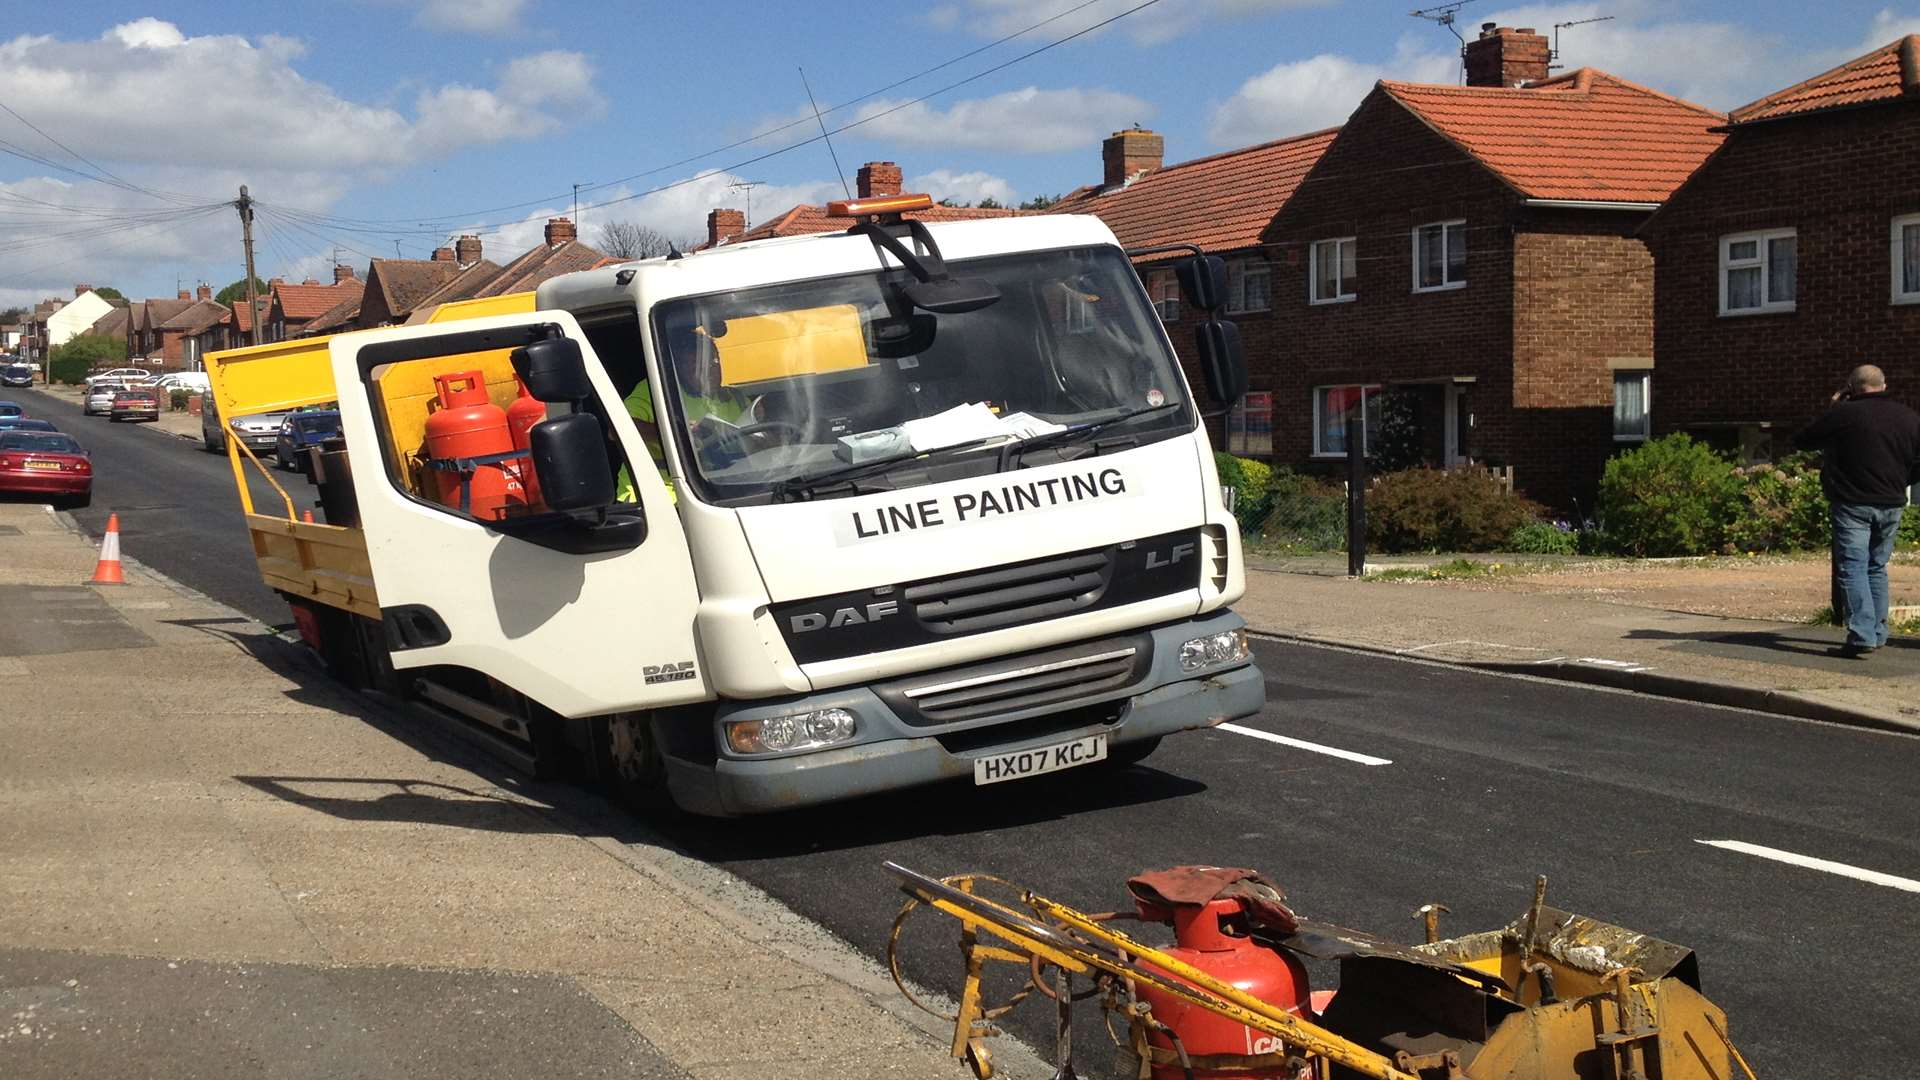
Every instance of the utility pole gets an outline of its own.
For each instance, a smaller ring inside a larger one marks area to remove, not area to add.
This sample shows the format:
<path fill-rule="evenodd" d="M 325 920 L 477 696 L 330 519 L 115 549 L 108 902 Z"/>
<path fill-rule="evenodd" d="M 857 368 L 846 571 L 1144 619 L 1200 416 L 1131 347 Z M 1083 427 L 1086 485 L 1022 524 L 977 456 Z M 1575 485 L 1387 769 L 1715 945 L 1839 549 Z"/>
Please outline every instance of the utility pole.
<path fill-rule="evenodd" d="M 234 204 L 239 213 L 243 231 L 243 241 L 245 260 L 245 291 L 249 314 L 251 345 L 258 345 L 262 342 L 257 297 L 252 227 L 253 221 L 253 201 L 248 192 L 247 185 L 239 186 L 239 197 Z"/>

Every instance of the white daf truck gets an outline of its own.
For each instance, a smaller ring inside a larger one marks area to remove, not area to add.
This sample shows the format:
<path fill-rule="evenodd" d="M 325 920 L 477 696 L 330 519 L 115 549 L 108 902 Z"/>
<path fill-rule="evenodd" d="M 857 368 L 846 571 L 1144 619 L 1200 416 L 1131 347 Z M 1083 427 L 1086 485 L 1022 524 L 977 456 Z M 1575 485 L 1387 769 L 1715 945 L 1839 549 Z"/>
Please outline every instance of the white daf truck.
<path fill-rule="evenodd" d="M 567 274 L 499 313 L 215 353 L 208 364 L 223 417 L 337 403 L 344 442 L 315 452 L 323 522 L 254 510 L 243 474 L 252 453 L 236 440 L 228 447 L 265 578 L 292 602 L 302 633 L 348 678 L 401 691 L 472 723 L 536 769 L 577 759 L 633 802 L 714 815 L 753 814 L 945 780 L 987 784 L 1144 758 L 1164 736 L 1256 713 L 1265 700 L 1241 619 L 1228 609 L 1244 590 L 1240 540 L 1216 475 L 1201 410 L 1127 254 L 1095 217 L 1039 216 L 924 225 L 900 215 L 927 202 L 912 195 L 835 207 L 860 223 L 843 233 L 753 242 Z M 497 406 L 531 394 L 546 406 L 520 453 L 433 458 L 434 377 L 478 371 Z M 1231 324 L 1202 320 L 1199 347 L 1214 397 L 1230 401 L 1245 390 L 1244 362 Z M 1190 304 L 1215 311 L 1225 290 L 1220 260 L 1194 256 L 1180 274 Z M 436 481 L 478 492 L 488 470 L 518 470 L 523 496 L 486 512 Z"/>

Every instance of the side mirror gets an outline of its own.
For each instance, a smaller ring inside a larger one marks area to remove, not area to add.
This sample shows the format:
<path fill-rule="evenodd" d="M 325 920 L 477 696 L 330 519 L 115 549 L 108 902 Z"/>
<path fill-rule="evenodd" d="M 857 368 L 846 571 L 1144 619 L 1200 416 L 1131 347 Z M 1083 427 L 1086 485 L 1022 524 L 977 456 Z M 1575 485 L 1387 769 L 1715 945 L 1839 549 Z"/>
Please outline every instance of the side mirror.
<path fill-rule="evenodd" d="M 539 482 L 542 498 L 553 511 L 572 512 L 600 510 L 615 503 L 616 491 L 612 470 L 599 420 L 592 413 L 576 413 L 547 420 L 529 429 L 529 446 L 534 472 Z"/>
<path fill-rule="evenodd" d="M 1176 275 L 1184 298 L 1191 306 L 1206 312 L 1213 312 L 1225 306 L 1228 288 L 1228 279 L 1225 261 L 1217 256 L 1200 255 L 1183 261 L 1176 266 Z"/>
<path fill-rule="evenodd" d="M 1196 347 L 1198 360 L 1210 395 L 1217 401 L 1231 408 L 1247 392 L 1249 379 L 1244 351 L 1236 324 L 1211 318 L 1196 328 Z"/>
<path fill-rule="evenodd" d="M 544 403 L 569 403 L 593 397 L 593 392 L 579 345 L 576 341 L 565 337 L 551 337 L 514 349 L 511 355 L 512 367 L 532 396 Z"/>

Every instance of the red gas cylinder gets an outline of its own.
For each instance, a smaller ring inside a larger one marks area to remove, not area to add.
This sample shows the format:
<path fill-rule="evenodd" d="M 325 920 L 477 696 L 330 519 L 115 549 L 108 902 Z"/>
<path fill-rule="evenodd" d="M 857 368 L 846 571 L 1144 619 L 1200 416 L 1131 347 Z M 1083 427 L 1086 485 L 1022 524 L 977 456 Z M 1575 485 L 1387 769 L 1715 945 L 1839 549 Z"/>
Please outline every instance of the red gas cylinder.
<path fill-rule="evenodd" d="M 426 420 L 427 449 L 429 458 L 442 462 L 511 452 L 514 448 L 505 410 L 490 402 L 482 371 L 463 371 L 434 376 L 438 407 Z M 439 502 L 454 507 L 460 506 L 463 477 L 468 483 L 468 512 L 483 521 L 503 518 L 509 509 L 526 503 L 518 466 L 512 461 L 477 465 L 468 471 L 436 469 Z"/>
<path fill-rule="evenodd" d="M 518 397 L 505 411 L 513 449 L 526 452 L 530 447 L 530 429 L 547 418 L 547 404 L 532 396 L 523 382 L 516 377 Z M 521 480 L 525 491 L 525 500 L 528 505 L 537 505 L 541 502 L 537 477 L 534 472 L 530 458 L 520 458 L 518 462 Z"/>
<path fill-rule="evenodd" d="M 1245 934 L 1246 921 L 1240 899 L 1215 899 L 1202 904 L 1161 907 L 1141 901 L 1137 904 L 1143 919 L 1173 923 L 1177 946 L 1163 951 L 1188 965 L 1256 997 L 1298 1013 L 1306 1007 L 1309 991 L 1308 976 L 1302 964 L 1293 955 L 1257 943 Z M 1139 986 L 1138 995 L 1151 1006 L 1153 1017 L 1176 1033 L 1190 1060 L 1218 1054 L 1239 1058 L 1280 1052 L 1283 1048 L 1275 1038 L 1145 986 Z M 1193 1069 L 1193 1076 L 1210 1080 L 1278 1080 L 1295 1075 L 1281 1064 L 1267 1067 L 1231 1066 Z M 1155 1065 L 1154 1080 L 1183 1080 L 1185 1073 L 1177 1061 Z M 1159 1049 L 1171 1051 L 1174 1045 L 1164 1034 L 1151 1033 L 1148 1040 Z"/>

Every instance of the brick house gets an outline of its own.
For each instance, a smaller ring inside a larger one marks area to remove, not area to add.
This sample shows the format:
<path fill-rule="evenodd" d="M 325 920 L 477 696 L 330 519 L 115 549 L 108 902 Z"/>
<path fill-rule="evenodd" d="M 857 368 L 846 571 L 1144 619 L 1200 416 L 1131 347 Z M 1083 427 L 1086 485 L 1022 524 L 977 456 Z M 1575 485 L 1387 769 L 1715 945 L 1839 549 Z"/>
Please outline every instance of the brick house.
<path fill-rule="evenodd" d="M 1286 322 L 1268 317 L 1273 308 L 1272 271 L 1261 234 L 1331 143 L 1337 128 L 1296 136 L 1163 167 L 1163 138 L 1138 127 L 1111 134 L 1102 144 L 1103 182 L 1068 193 L 1047 209 L 1055 213 L 1091 213 L 1101 218 L 1129 250 L 1188 243 L 1226 259 L 1229 275 L 1229 316 L 1239 324 L 1252 365 L 1267 371 L 1292 352 Z M 1195 387 L 1203 384 L 1193 353 L 1193 314 L 1185 311 L 1172 267 L 1184 254 L 1145 256 L 1137 261 L 1141 276 Z M 1242 455 L 1264 457 L 1272 455 L 1270 389 L 1213 430 L 1216 446 Z"/>
<path fill-rule="evenodd" d="M 606 256 L 578 239 L 574 222 L 566 217 L 549 218 L 543 229 L 543 241 L 503 267 L 483 262 L 492 272 L 463 273 L 452 278 L 431 293 L 417 300 L 404 321 L 409 324 L 425 323 L 440 305 L 451 302 L 529 291 L 545 280 L 562 274 L 591 268 L 606 261 Z"/>
<path fill-rule="evenodd" d="M 165 367 L 167 352 L 167 336 L 162 329 L 165 324 L 198 302 L 193 291 L 181 289 L 173 299 L 156 297 L 131 303 L 127 330 L 129 363 L 154 369 Z M 173 356 L 176 362 L 182 353 L 177 333 L 173 341 Z M 211 300 L 211 290 L 203 287 L 206 299 Z"/>
<path fill-rule="evenodd" d="M 429 259 L 371 259 L 359 310 L 354 320 L 354 328 L 373 328 L 404 323 L 416 309 L 458 290 L 463 282 L 481 283 L 498 274 L 501 267 L 483 258 L 483 243 L 476 234 L 458 236 L 453 246 L 435 249 Z"/>
<path fill-rule="evenodd" d="M 269 305 L 265 308 L 263 324 L 265 341 L 276 342 L 299 336 L 307 324 L 345 300 L 358 297 L 364 289 L 364 283 L 356 278 L 351 266 L 336 264 L 333 268 L 333 282 L 323 285 L 317 279 L 308 278 L 298 285 L 283 283 L 271 288 Z"/>
<path fill-rule="evenodd" d="M 814 234 L 846 230 L 855 224 L 854 218 L 829 215 L 824 205 L 800 204 L 750 228 L 741 209 L 716 208 L 708 214 L 706 239 L 695 250 L 774 237 Z M 856 174 L 856 198 L 902 194 L 903 172 L 894 162 L 874 161 L 863 164 Z M 906 213 L 905 218 L 930 222 L 937 222 L 1009 217 L 1032 212 L 1006 208 L 954 207 L 936 205 L 928 209 Z"/>
<path fill-rule="evenodd" d="M 1439 466 L 1478 464 L 1513 467 L 1518 488 L 1553 507 L 1569 507 L 1589 499 L 1605 459 L 1619 443 L 1646 438 L 1645 387 L 1654 362 L 1652 257 L 1635 232 L 1719 144 L 1722 115 L 1587 67 L 1550 77 L 1545 36 L 1490 24 L 1466 48 L 1467 86 L 1380 82 L 1365 98 L 1263 232 L 1275 296 L 1270 329 L 1244 318 L 1254 388 L 1272 392 L 1273 458 L 1284 463 L 1334 462 L 1357 430 L 1373 454 L 1398 420 L 1402 454 Z"/>
<path fill-rule="evenodd" d="M 1871 361 L 1887 371 L 1891 393 L 1920 407 L 1920 36 L 1910 36 L 1731 112 L 1723 145 L 1643 229 L 1657 262 L 1655 352 L 1658 362 L 1655 431 L 1687 431 L 1751 460 L 1787 451 L 1786 439 L 1825 408 L 1829 396 L 1852 366 Z"/>

